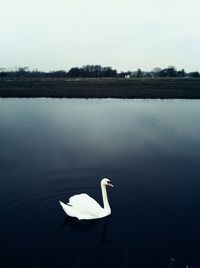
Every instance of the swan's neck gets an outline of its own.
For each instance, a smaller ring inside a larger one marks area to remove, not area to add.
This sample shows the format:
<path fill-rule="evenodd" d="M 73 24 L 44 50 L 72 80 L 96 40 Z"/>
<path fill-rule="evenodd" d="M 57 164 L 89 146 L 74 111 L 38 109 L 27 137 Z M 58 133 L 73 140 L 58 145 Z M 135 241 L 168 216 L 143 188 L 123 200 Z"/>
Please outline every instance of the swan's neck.
<path fill-rule="evenodd" d="M 104 210 L 109 214 L 111 213 L 111 209 L 109 204 L 108 199 L 106 187 L 104 184 L 101 184 L 102 195 L 103 201 Z"/>

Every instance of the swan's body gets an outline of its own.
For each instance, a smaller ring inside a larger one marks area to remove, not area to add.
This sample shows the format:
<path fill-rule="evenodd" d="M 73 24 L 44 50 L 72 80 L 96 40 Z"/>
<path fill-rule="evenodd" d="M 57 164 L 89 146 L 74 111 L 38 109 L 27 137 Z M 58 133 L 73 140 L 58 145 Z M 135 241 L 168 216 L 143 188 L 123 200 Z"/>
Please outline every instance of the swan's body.
<path fill-rule="evenodd" d="M 69 202 L 66 204 L 62 203 L 64 202 L 59 201 L 63 209 L 68 216 L 75 217 L 79 219 L 80 220 L 86 220 L 102 218 L 107 216 L 111 214 L 111 209 L 108 200 L 106 186 L 113 186 L 109 180 L 105 178 L 101 180 L 101 187 L 103 202 L 104 207 L 102 208 L 95 200 L 85 193 L 77 195 L 70 197 Z"/>

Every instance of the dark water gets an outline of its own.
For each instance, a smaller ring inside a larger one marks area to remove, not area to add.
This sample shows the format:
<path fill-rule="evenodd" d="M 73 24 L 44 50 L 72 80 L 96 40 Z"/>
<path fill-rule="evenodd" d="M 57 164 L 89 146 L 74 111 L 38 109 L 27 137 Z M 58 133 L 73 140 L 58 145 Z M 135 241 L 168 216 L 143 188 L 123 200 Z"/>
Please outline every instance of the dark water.
<path fill-rule="evenodd" d="M 76 268 L 91 267 L 122 267 L 153 268 L 200 267 L 200 101 L 188 100 L 69 100 L 49 99 L 0 99 L 0 267 L 72 267 Z M 112 210 L 111 217 L 95 221 L 79 222 L 66 217 L 57 200 L 66 202 L 71 195 L 83 192 L 87 193 L 102 203 L 99 184 L 101 177 L 109 177 L 116 186 L 108 192 Z"/>

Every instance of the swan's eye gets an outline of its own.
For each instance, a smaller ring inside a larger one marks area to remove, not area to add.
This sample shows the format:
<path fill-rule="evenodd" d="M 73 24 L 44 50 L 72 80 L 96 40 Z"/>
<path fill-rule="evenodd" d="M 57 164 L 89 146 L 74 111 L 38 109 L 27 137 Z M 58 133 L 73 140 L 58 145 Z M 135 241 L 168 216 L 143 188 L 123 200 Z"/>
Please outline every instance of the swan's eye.
<path fill-rule="evenodd" d="M 113 186 L 111 182 L 112 181 L 107 181 L 107 185 L 111 187 L 113 187 Z"/>

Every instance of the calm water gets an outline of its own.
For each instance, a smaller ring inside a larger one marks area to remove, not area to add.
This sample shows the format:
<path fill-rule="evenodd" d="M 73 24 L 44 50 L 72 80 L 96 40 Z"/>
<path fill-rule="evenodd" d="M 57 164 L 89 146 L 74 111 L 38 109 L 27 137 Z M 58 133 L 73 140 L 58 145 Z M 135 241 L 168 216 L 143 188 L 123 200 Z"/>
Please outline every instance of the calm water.
<path fill-rule="evenodd" d="M 0 239 L 1 243 L 0 258 L 0 267 L 72 267 L 76 268 L 91 267 L 122 267 L 153 268 L 200 267 L 200 101 L 187 100 L 111 100 L 45 99 L 0 99 Z M 112 209 L 112 216 L 98 221 L 80 222 L 66 217 L 57 200 L 66 202 L 71 195 L 83 192 L 87 193 L 102 203 L 99 182 L 103 176 L 111 179 L 115 187 L 109 190 L 109 197 Z"/>

